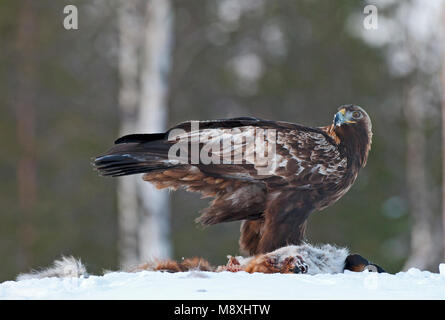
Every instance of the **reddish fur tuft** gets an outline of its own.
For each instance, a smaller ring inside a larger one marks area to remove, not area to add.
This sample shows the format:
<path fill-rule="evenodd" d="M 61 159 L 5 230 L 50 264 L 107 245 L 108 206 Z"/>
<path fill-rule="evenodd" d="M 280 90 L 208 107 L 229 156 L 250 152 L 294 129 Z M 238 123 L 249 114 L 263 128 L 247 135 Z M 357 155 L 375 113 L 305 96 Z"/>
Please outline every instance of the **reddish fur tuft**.
<path fill-rule="evenodd" d="M 229 259 L 228 263 L 224 266 L 219 266 L 216 271 L 219 272 L 227 271 L 232 272 L 234 272 L 245 271 L 239 262 L 235 257 L 229 257 Z"/>
<path fill-rule="evenodd" d="M 192 270 L 207 271 L 214 271 L 214 269 L 207 260 L 200 257 L 195 257 L 191 258 L 188 258 L 180 262 L 172 260 L 162 260 L 144 263 L 130 270 L 130 272 L 137 272 L 146 270 L 151 271 L 156 271 L 179 272 L 183 272 Z"/>

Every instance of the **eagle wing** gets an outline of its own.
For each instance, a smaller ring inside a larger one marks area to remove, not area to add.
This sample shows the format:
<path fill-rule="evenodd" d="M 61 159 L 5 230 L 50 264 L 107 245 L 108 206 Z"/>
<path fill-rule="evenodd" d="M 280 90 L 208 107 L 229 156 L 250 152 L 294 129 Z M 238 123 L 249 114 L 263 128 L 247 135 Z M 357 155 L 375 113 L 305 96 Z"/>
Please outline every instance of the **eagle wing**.
<path fill-rule="evenodd" d="M 236 118 L 227 120 L 199 121 L 198 128 L 194 128 L 193 122 L 184 122 L 161 134 L 140 134 L 124 136 L 116 141 L 116 145 L 103 156 L 96 158 L 94 164 L 102 175 L 118 176 L 139 173 L 144 173 L 143 179 L 152 183 L 159 188 L 170 188 L 175 189 L 182 187 L 189 191 L 198 192 L 204 197 L 214 197 L 209 207 L 205 209 L 197 220 L 204 225 L 209 225 L 227 221 L 248 220 L 243 226 L 245 237 L 255 244 L 255 250 L 250 250 L 248 245 L 241 245 L 252 253 L 257 250 L 260 239 L 265 233 L 263 228 L 273 222 L 278 227 L 286 222 L 285 218 L 293 212 L 293 221 L 297 215 L 299 220 L 290 224 L 293 229 L 302 229 L 309 211 L 320 208 L 320 204 L 310 203 L 321 197 L 316 193 L 325 188 L 336 188 L 346 170 L 346 159 L 337 146 L 336 142 L 322 129 L 305 127 L 291 123 L 264 120 L 253 118 Z M 186 153 L 186 158 L 181 161 L 169 158 L 169 151 L 181 141 L 185 141 L 187 150 L 192 151 L 192 144 L 199 144 L 200 156 L 204 154 L 211 161 L 207 164 L 193 158 L 193 152 Z M 252 137 L 256 138 L 260 137 L 258 144 L 252 144 Z M 297 213 L 295 207 L 301 206 L 305 206 Z M 257 158 L 258 153 L 266 156 Z"/>

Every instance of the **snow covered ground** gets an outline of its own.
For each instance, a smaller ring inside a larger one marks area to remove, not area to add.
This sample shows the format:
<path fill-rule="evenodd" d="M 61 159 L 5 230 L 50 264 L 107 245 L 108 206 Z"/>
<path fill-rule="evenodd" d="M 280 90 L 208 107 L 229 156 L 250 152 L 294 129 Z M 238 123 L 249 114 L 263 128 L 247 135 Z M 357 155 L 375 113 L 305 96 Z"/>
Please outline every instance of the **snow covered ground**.
<path fill-rule="evenodd" d="M 441 274 L 413 269 L 393 275 L 372 273 L 367 271 L 360 273 L 349 272 L 338 274 L 302 275 L 298 274 L 250 274 L 243 272 L 236 273 L 224 272 L 220 273 L 206 272 L 194 272 L 172 273 L 145 271 L 136 273 L 114 272 L 101 276 L 91 276 L 87 278 L 54 278 L 34 279 L 18 281 L 7 281 L 0 284 L 0 299 L 264 299 L 268 300 L 273 299 L 445 299 L 445 265 L 441 265 Z"/>

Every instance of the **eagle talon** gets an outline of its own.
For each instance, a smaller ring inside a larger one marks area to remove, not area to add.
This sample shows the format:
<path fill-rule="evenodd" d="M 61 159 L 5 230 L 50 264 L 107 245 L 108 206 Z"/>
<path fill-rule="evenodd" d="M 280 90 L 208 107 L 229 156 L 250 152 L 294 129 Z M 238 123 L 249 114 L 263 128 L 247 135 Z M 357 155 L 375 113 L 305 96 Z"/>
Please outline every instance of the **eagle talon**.
<path fill-rule="evenodd" d="M 292 272 L 296 274 L 306 274 L 308 269 L 307 270 L 307 266 L 303 265 L 301 266 L 297 266 L 292 269 Z"/>
<path fill-rule="evenodd" d="M 304 262 L 301 257 L 297 256 L 296 262 L 294 266 L 289 270 L 293 273 L 298 274 L 303 274 L 307 273 L 308 269 L 308 267 Z"/>
<path fill-rule="evenodd" d="M 304 273 L 304 270 L 302 268 L 298 267 L 294 267 L 291 271 L 296 274 L 300 274 Z"/>

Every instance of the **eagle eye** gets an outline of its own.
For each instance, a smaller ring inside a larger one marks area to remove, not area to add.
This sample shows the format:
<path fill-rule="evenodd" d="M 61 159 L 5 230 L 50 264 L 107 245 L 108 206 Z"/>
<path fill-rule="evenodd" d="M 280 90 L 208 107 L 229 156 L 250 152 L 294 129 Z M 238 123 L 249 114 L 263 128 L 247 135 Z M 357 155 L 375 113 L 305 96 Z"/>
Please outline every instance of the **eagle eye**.
<path fill-rule="evenodd" d="M 352 113 L 352 117 L 355 119 L 360 119 L 362 116 L 361 112 L 357 111 L 355 111 Z"/>

